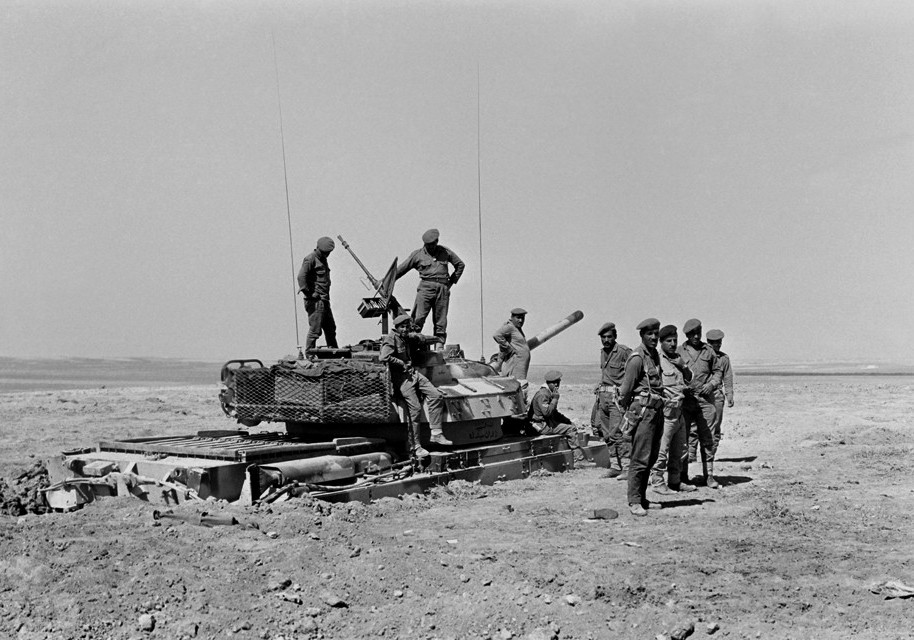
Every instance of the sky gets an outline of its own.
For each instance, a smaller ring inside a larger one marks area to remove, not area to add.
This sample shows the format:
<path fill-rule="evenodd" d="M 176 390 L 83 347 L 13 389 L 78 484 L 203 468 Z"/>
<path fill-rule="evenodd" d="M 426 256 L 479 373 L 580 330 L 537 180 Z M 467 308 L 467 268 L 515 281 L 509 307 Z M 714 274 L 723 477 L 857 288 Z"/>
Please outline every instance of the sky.
<path fill-rule="evenodd" d="M 0 357 L 172 357 L 218 361 L 244 357 L 274 361 L 304 342 L 308 324 L 293 276 L 320 236 L 343 236 L 376 277 L 420 246 L 422 233 L 432 226 L 468 266 L 452 293 L 448 336 L 474 358 L 497 351 L 491 336 L 516 305 L 526 308 L 528 337 L 580 309 L 585 319 L 534 351 L 533 363 L 583 363 L 597 360 L 599 326 L 614 320 L 622 343 L 637 345 L 636 324 L 650 316 L 681 327 L 692 316 L 725 332 L 724 348 L 737 362 L 851 360 L 907 362 L 914 358 L 914 253 L 914 4 L 902 1 L 465 1 L 142 1 L 0 1 Z M 359 318 L 355 308 L 368 292 L 360 268 L 338 243 L 331 257 L 332 303 L 342 345 L 380 336 L 378 321 Z M 396 295 L 409 306 L 418 280 L 415 271 L 398 281 Z"/>

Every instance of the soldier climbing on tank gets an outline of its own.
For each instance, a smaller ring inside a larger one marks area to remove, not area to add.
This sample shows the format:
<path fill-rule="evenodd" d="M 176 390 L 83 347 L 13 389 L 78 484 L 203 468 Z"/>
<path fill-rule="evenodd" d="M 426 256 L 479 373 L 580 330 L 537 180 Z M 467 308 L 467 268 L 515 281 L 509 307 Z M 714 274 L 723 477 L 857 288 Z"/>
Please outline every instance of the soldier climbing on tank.
<path fill-rule="evenodd" d="M 330 272 L 328 257 L 335 247 L 334 241 L 328 237 L 320 237 L 317 242 L 316 249 L 305 257 L 297 277 L 299 289 L 304 297 L 304 304 L 309 320 L 309 329 L 306 340 L 306 352 L 314 347 L 323 330 L 328 347 L 337 348 L 336 326 L 330 304 Z"/>
<path fill-rule="evenodd" d="M 397 269 L 396 279 L 400 278 L 413 268 L 419 272 L 420 280 L 412 313 L 412 320 L 418 331 L 422 331 L 426 319 L 430 312 L 433 314 L 434 334 L 441 344 L 445 344 L 447 333 L 447 319 L 451 287 L 457 283 L 465 268 L 464 262 L 451 250 L 444 246 L 438 244 L 439 234 L 438 229 L 430 229 L 422 235 L 424 246 L 411 254 Z M 448 263 L 454 266 L 453 272 L 449 274 Z"/>
<path fill-rule="evenodd" d="M 379 361 L 383 363 L 387 363 L 394 388 L 402 398 L 406 406 L 411 429 L 412 453 L 416 458 L 424 458 L 430 454 L 420 445 L 420 425 L 421 399 L 426 400 L 431 434 L 430 443 L 439 446 L 452 446 L 454 443 L 444 437 L 442 427 L 444 403 L 443 394 L 421 373 L 415 370 L 411 364 L 411 342 L 428 337 L 414 332 L 410 315 L 402 314 L 395 318 L 393 330 L 382 338 Z"/>

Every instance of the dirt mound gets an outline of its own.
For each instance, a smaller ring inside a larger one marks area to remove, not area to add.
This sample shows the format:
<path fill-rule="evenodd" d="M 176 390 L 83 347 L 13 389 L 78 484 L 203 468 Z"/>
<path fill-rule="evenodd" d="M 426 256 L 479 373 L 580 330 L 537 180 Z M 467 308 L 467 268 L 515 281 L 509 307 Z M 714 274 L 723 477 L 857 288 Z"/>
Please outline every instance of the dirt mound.
<path fill-rule="evenodd" d="M 18 516 L 30 513 L 39 514 L 48 512 L 49 509 L 40 490 L 50 485 L 48 471 L 44 463 L 39 461 L 35 463 L 29 468 L 9 479 L 0 479 L 0 514 Z"/>

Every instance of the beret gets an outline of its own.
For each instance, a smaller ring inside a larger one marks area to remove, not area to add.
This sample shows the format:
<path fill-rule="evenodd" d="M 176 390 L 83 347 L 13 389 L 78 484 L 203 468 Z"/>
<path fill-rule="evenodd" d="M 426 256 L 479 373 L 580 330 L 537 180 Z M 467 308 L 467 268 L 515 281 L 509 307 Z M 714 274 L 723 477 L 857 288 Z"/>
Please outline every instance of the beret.
<path fill-rule="evenodd" d="M 545 375 L 545 382 L 555 382 L 560 380 L 562 375 L 560 371 L 556 370 L 549 370 Z"/>
<path fill-rule="evenodd" d="M 438 229 L 433 228 L 426 231 L 422 236 L 422 241 L 426 244 L 436 242 L 439 238 L 439 233 Z"/>
<path fill-rule="evenodd" d="M 411 315 L 403 313 L 397 316 L 394 320 L 394 326 L 397 326 L 407 321 L 411 321 Z"/>
<path fill-rule="evenodd" d="M 687 321 L 684 325 L 683 330 L 684 334 L 688 335 L 697 329 L 701 327 L 701 320 L 693 318 Z"/>
<path fill-rule="evenodd" d="M 706 337 L 707 341 L 713 341 L 722 340 L 724 337 L 724 332 L 718 329 L 712 329 L 707 332 Z"/>
<path fill-rule="evenodd" d="M 606 322 L 598 331 L 598 335 L 601 336 L 606 333 L 610 331 L 610 330 L 615 331 L 616 328 L 614 322 Z"/>
<path fill-rule="evenodd" d="M 525 309 L 518 307 L 511 310 L 511 315 L 525 315 L 528 313 Z"/>
<path fill-rule="evenodd" d="M 318 239 L 316 247 L 323 252 L 328 253 L 332 251 L 335 247 L 334 241 L 330 238 L 325 236 Z"/>
<path fill-rule="evenodd" d="M 677 328 L 673 325 L 669 324 L 662 327 L 659 332 L 659 339 L 663 340 L 667 337 L 677 335 Z"/>
<path fill-rule="evenodd" d="M 659 329 L 661 323 L 655 318 L 647 318 L 637 325 L 636 329 L 640 332 L 653 329 Z"/>

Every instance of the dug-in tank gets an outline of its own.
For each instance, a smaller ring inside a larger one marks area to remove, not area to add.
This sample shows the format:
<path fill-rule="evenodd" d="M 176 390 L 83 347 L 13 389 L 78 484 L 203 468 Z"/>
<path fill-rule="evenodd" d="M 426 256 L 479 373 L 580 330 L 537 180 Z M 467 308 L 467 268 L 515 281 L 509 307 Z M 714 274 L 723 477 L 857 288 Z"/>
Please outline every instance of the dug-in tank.
<path fill-rule="evenodd" d="M 406 417 L 394 394 L 386 364 L 380 363 L 380 340 L 365 340 L 357 344 L 335 349 L 319 348 L 308 352 L 312 359 L 286 359 L 268 367 L 258 360 L 232 360 L 223 366 L 220 398 L 224 411 L 245 426 L 254 426 L 262 422 L 285 422 L 287 433 L 301 439 L 316 442 L 335 438 L 360 437 L 385 439 L 392 450 L 402 454 L 407 448 Z M 444 395 L 443 434 L 458 447 L 497 441 L 504 436 L 503 425 L 506 420 L 523 420 L 527 409 L 521 382 L 514 378 L 500 375 L 491 365 L 464 358 L 459 345 L 447 345 L 441 350 L 434 350 L 427 345 L 421 345 L 413 351 L 412 365 Z M 578 310 L 527 341 L 533 349 L 582 318 L 583 314 Z M 430 432 L 423 404 L 420 426 L 422 444 L 427 444 Z"/>
<path fill-rule="evenodd" d="M 308 357 L 288 358 L 268 367 L 258 360 L 232 360 L 223 366 L 220 399 L 225 413 L 247 427 L 263 422 L 285 422 L 287 432 L 297 438 L 314 442 L 346 437 L 377 438 L 385 440 L 392 451 L 403 455 L 407 450 L 408 431 L 404 408 L 397 402 L 386 365 L 380 362 L 380 339 L 368 339 L 343 348 L 320 348 L 309 350 Z M 517 379 L 501 375 L 491 365 L 465 358 L 459 345 L 447 345 L 440 349 L 434 339 L 411 342 L 412 363 L 444 396 L 443 433 L 457 448 L 501 440 L 504 434 L 503 426 L 506 420 L 524 420 L 526 413 L 525 390 Z M 382 283 L 373 276 L 342 238 L 338 238 L 372 282 L 378 296 L 363 299 L 357 311 L 364 318 L 381 318 L 382 332 L 387 330 L 388 314 L 403 312 L 392 292 L 396 260 Z M 528 340 L 528 346 L 533 349 L 580 320 L 584 313 L 577 311 Z M 424 405 L 420 423 L 420 440 L 427 445 L 430 433 Z"/>

